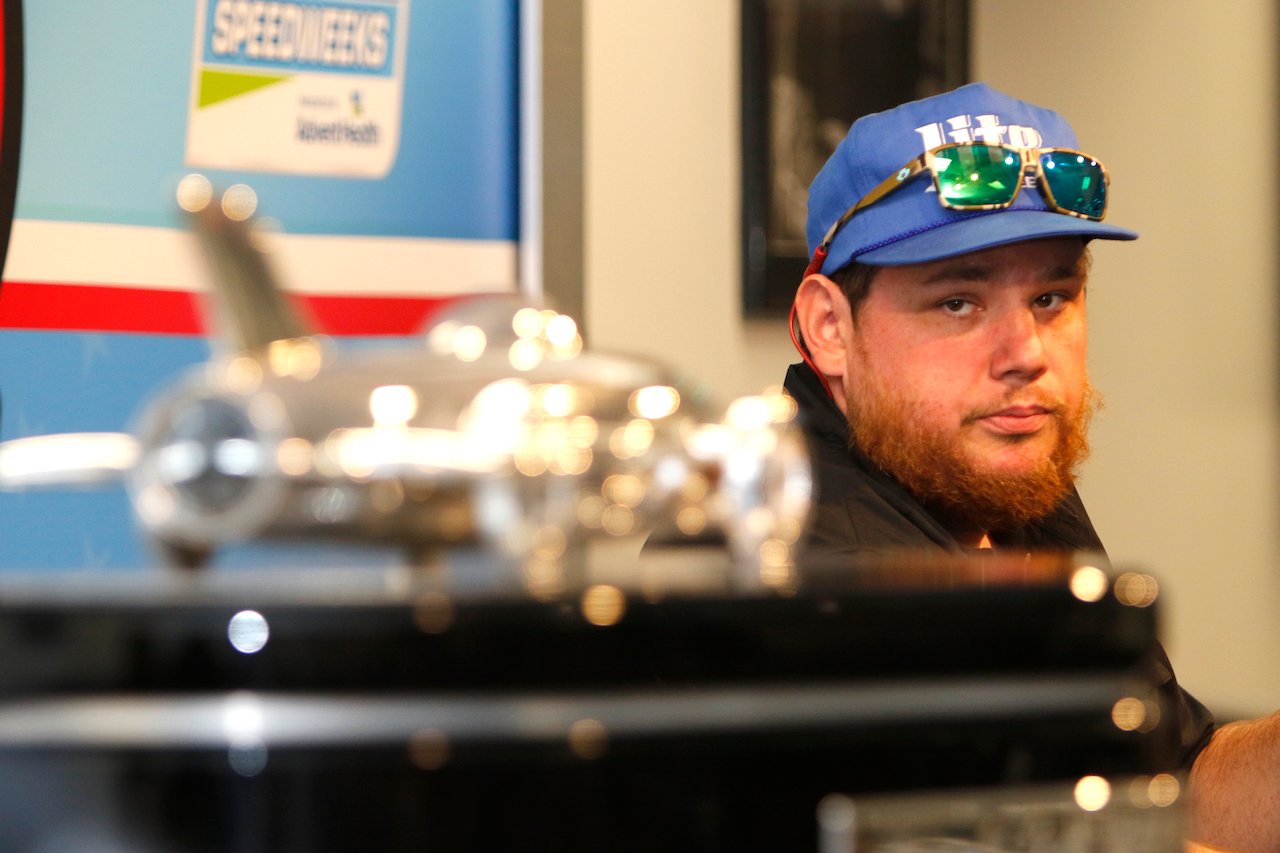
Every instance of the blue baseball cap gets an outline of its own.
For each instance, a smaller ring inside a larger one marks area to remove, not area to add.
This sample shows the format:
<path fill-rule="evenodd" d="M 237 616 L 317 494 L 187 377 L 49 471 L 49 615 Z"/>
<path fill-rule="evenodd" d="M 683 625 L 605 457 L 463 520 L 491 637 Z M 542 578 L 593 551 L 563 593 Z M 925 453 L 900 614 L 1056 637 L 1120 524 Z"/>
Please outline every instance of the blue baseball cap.
<path fill-rule="evenodd" d="M 1058 113 L 1008 96 L 982 83 L 973 83 L 943 94 L 908 103 L 857 120 L 810 185 L 806 232 L 811 256 L 836 221 L 859 199 L 924 151 L 951 142 L 963 141 L 1008 143 L 1023 148 L 1057 147 L 1079 148 L 1074 131 Z M 1133 231 L 1052 211 L 1039 192 L 1022 190 L 1010 208 L 982 211 L 959 211 L 942 208 L 928 179 L 919 178 L 858 212 L 837 232 L 819 271 L 829 275 L 853 261 L 873 265 L 901 265 L 933 261 L 1010 243 L 1048 237 L 1077 236 L 1087 239 L 1133 240 L 1139 236 Z"/>

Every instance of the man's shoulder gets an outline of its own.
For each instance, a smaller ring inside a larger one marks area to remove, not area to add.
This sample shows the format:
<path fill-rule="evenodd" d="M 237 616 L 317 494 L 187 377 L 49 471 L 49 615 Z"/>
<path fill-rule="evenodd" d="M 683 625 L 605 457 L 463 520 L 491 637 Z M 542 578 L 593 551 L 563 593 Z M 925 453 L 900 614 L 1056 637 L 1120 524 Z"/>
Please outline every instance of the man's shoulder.
<path fill-rule="evenodd" d="M 959 546 L 943 526 L 891 478 L 875 470 L 871 462 L 849 445 L 847 435 L 836 430 L 830 423 L 805 423 L 813 469 L 813 501 L 805 543 L 805 552 L 811 555 L 848 554 L 923 548 L 955 550 Z"/>
<path fill-rule="evenodd" d="M 1103 545 L 1089 517 L 1078 491 L 1073 487 L 1065 498 L 1045 518 L 1030 522 L 1019 529 L 997 535 L 996 540 L 999 545 L 1037 551 L 1083 551 L 1104 553 Z"/>

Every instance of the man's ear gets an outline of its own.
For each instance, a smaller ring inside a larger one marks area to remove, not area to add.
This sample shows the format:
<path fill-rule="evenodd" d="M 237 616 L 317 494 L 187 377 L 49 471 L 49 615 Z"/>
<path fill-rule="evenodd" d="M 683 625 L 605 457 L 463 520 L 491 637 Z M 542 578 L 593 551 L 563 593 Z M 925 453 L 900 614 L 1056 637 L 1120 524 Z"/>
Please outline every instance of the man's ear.
<path fill-rule="evenodd" d="M 799 286 L 795 299 L 796 316 L 799 329 L 814 365 L 828 379 L 842 383 L 847 363 L 847 348 L 851 345 L 852 319 L 849 304 L 839 285 L 824 275 L 814 274 L 805 278 Z"/>

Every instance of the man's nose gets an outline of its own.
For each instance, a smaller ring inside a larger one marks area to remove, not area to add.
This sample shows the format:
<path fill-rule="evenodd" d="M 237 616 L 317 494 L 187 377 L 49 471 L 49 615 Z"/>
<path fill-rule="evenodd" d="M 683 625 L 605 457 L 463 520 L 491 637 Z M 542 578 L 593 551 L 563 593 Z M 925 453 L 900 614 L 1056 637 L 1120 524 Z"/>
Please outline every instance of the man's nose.
<path fill-rule="evenodd" d="M 1029 307 L 1021 307 L 1002 314 L 993 325 L 992 332 L 994 338 L 991 359 L 992 377 L 998 380 L 1022 383 L 1033 381 L 1045 372 L 1047 364 L 1043 335 L 1044 331 L 1035 314 Z"/>

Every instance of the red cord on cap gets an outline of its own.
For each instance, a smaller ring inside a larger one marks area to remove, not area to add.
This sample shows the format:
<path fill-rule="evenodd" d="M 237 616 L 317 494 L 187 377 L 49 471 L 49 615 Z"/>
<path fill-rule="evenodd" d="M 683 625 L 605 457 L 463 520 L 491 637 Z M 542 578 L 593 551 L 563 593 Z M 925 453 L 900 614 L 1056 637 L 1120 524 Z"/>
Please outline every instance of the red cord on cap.
<path fill-rule="evenodd" d="M 805 271 L 804 276 L 806 278 L 811 275 L 819 273 L 824 263 L 827 256 L 827 244 L 822 244 L 815 251 L 813 257 Z"/>
<path fill-rule="evenodd" d="M 790 310 L 788 323 L 789 333 L 793 344 L 799 353 L 803 361 L 815 374 L 829 397 L 834 401 L 835 397 L 826 378 L 816 365 L 803 341 L 798 329 L 796 306 L 794 300 Z M 819 272 L 825 260 L 827 254 L 825 246 L 819 246 L 805 272 L 804 279 Z"/>

